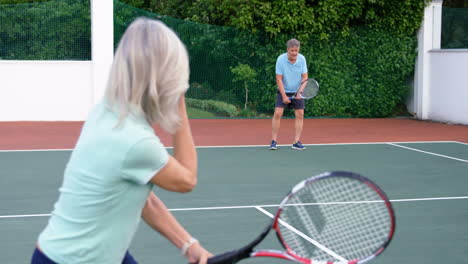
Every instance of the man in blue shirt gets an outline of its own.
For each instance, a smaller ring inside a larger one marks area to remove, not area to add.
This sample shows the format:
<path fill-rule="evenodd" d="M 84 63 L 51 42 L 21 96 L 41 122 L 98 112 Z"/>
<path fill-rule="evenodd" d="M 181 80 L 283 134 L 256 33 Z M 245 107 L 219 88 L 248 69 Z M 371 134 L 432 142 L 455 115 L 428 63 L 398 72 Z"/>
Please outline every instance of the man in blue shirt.
<path fill-rule="evenodd" d="M 276 65 L 276 82 L 278 87 L 274 115 L 272 121 L 272 141 L 270 146 L 270 150 L 277 150 L 277 137 L 280 126 L 280 122 L 285 108 L 294 109 L 295 117 L 295 127 L 294 142 L 292 145 L 292 149 L 303 150 L 305 148 L 300 141 L 300 137 L 302 132 L 305 104 L 304 99 L 298 99 L 294 98 L 290 100 L 289 98 L 295 94 L 302 81 L 309 79 L 306 60 L 302 54 L 299 54 L 300 42 L 296 39 L 292 39 L 287 42 L 287 52 L 282 54 L 277 58 Z"/>

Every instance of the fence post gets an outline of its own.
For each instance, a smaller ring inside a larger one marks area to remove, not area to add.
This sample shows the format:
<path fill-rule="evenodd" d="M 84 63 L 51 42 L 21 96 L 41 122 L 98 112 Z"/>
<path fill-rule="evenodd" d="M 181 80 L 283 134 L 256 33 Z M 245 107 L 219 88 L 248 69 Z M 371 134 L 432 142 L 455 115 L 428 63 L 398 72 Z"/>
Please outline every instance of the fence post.
<path fill-rule="evenodd" d="M 112 65 L 114 48 L 113 39 L 113 0 L 91 0 L 91 29 L 92 51 L 93 93 L 94 97 L 92 103 L 96 103 L 100 101 L 104 93 L 111 65 Z"/>
<path fill-rule="evenodd" d="M 442 18 L 442 8 L 443 0 L 433 0 L 432 3 L 432 13 L 433 19 L 432 28 L 432 49 L 440 49 L 441 47 L 441 38 Z"/>
<path fill-rule="evenodd" d="M 436 49 L 440 49 L 441 37 L 442 7 L 443 0 L 432 0 L 426 8 L 425 7 L 423 21 L 420 29 L 418 33 L 418 55 L 415 67 L 415 74 L 414 91 L 410 109 L 408 110 L 414 113 L 416 117 L 424 120 L 428 119 L 430 108 L 429 110 L 430 94 L 430 72 L 431 68 L 430 51 Z"/>

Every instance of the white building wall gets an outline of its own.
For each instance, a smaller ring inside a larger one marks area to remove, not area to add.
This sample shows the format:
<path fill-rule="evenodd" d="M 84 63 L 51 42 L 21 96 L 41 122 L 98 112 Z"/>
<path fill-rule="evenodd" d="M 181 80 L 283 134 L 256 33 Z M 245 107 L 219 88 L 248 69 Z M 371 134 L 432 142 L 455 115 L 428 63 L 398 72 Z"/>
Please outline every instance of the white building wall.
<path fill-rule="evenodd" d="M 90 61 L 86 62 L 32 61 L 0 61 L 0 121 L 41 121 L 58 120 L 69 121 L 84 120 L 90 108 L 93 104 L 93 95 L 92 64 Z"/>
<path fill-rule="evenodd" d="M 429 75 L 430 88 L 429 91 L 428 114 L 428 119 L 447 123 L 464 124 L 468 124 L 468 49 L 466 50 L 434 50 L 428 53 L 431 58 L 431 65 Z"/>

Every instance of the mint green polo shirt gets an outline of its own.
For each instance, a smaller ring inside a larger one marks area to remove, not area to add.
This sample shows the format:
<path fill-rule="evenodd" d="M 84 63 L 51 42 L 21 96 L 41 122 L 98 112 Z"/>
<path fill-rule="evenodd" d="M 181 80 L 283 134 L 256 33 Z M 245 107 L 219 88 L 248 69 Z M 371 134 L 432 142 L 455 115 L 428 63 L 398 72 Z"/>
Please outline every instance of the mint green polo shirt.
<path fill-rule="evenodd" d="M 141 218 L 142 209 L 153 186 L 149 181 L 168 161 L 168 153 L 151 126 L 145 119 L 143 115 L 129 115 L 119 127 L 118 125 L 118 115 L 110 110 L 106 103 L 100 103 L 93 109 L 84 125 L 76 146 L 65 169 L 63 182 L 59 192 L 61 193 L 46 227 L 39 236 L 39 244 L 41 249 L 49 258 L 58 263 L 83 263 L 116 264 L 121 262 L 129 246 L 136 231 Z"/>

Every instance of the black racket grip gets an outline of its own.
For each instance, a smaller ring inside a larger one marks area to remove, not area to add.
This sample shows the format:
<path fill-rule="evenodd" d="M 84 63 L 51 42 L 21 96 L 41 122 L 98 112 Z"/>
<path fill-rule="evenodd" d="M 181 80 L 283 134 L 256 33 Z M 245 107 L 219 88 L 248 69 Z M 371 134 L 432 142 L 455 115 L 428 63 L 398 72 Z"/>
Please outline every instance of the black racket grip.
<path fill-rule="evenodd" d="M 212 257 L 207 260 L 207 264 L 232 264 L 237 262 L 242 259 L 249 257 L 249 253 L 244 250 L 232 250 L 234 251 L 230 251 L 216 255 Z M 197 264 L 195 263 L 189 263 L 192 264 Z"/>

